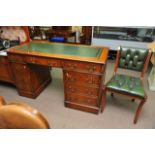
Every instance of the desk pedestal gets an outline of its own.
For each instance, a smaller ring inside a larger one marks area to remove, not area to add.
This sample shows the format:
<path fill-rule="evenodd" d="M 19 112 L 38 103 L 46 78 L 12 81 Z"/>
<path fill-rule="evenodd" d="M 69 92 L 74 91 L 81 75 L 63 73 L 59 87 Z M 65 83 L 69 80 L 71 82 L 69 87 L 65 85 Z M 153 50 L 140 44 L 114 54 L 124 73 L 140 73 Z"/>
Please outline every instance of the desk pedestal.
<path fill-rule="evenodd" d="M 19 95 L 31 98 L 36 98 L 46 86 L 50 83 L 51 79 L 49 67 L 43 66 L 29 65 L 25 63 L 17 62 L 10 62 L 10 66 L 11 66 L 13 72 L 14 82 L 17 88 Z"/>

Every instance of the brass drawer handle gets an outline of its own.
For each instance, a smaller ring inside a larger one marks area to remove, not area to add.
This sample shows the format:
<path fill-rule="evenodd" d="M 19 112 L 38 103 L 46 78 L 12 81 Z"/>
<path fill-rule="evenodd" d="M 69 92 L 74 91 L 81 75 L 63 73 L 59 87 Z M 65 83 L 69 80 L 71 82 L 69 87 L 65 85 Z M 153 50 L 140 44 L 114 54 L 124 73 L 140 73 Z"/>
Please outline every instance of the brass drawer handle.
<path fill-rule="evenodd" d="M 91 73 L 95 71 L 96 69 L 96 67 L 95 66 L 91 66 L 91 64 L 89 67 L 89 64 L 86 68 L 88 71 L 89 72 Z"/>
<path fill-rule="evenodd" d="M 56 66 L 58 64 L 55 62 L 51 63 L 48 63 L 49 66 Z"/>
<path fill-rule="evenodd" d="M 76 66 L 71 66 L 72 71 L 73 70 L 76 69 Z"/>
<path fill-rule="evenodd" d="M 72 87 L 72 86 L 67 87 L 69 88 L 69 91 L 73 93 L 74 91 L 75 93 L 75 89 L 73 88 Z"/>
<path fill-rule="evenodd" d="M 72 70 L 76 69 L 77 65 L 75 64 L 69 64 L 70 69 Z"/>
<path fill-rule="evenodd" d="M 35 59 L 33 58 L 31 58 L 29 59 L 31 63 L 35 63 Z"/>
<path fill-rule="evenodd" d="M 72 81 L 70 82 L 74 82 L 75 81 L 75 77 L 74 79 L 69 73 L 66 73 L 67 80 Z"/>
<path fill-rule="evenodd" d="M 66 72 L 66 76 L 68 79 L 71 78 L 71 74 L 67 73 Z"/>

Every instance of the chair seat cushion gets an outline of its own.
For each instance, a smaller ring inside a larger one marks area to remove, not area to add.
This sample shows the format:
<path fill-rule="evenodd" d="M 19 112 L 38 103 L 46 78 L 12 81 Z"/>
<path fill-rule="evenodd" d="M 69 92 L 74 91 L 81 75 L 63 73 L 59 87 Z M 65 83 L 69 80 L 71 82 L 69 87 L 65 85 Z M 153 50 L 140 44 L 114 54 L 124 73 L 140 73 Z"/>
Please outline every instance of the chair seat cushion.
<path fill-rule="evenodd" d="M 141 81 L 140 78 L 130 76 L 121 74 L 117 74 L 113 76 L 111 80 L 107 83 L 106 88 L 119 92 L 125 93 L 126 94 L 135 96 L 143 98 L 145 98 L 145 92 Z"/>

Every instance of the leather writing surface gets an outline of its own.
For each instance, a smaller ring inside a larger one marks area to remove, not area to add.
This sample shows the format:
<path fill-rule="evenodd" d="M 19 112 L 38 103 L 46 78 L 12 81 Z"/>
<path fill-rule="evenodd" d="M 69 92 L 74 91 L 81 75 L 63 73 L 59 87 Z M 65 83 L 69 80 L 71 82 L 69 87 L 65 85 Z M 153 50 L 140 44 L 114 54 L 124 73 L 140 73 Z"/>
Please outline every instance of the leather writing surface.
<path fill-rule="evenodd" d="M 54 54 L 60 54 L 65 55 L 78 56 L 83 57 L 98 58 L 100 55 L 102 51 L 102 48 L 97 48 L 77 46 L 73 45 L 74 46 L 62 44 L 40 43 L 34 43 L 32 42 L 26 45 L 24 45 L 20 47 L 16 48 L 16 50 L 32 51 L 35 52 L 42 52 Z"/>

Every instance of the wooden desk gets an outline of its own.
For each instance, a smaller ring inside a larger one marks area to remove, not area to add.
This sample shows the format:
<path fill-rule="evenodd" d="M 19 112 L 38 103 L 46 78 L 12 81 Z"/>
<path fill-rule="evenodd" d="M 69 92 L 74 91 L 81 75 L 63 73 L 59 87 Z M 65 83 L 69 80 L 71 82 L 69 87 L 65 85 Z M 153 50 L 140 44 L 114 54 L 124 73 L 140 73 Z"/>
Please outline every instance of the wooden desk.
<path fill-rule="evenodd" d="M 32 42 L 25 44 L 19 46 L 8 50 L 8 57 L 12 70 L 14 77 L 15 84 L 20 95 L 28 97 L 33 98 L 37 97 L 40 93 L 50 81 L 50 74 L 49 67 L 57 67 L 63 69 L 64 89 L 65 99 L 64 98 L 65 106 L 94 113 L 98 113 L 100 110 L 100 105 L 102 85 L 105 77 L 106 64 L 109 48 L 77 45 L 64 44 L 56 43 L 52 43 L 40 41 L 32 41 Z"/>

